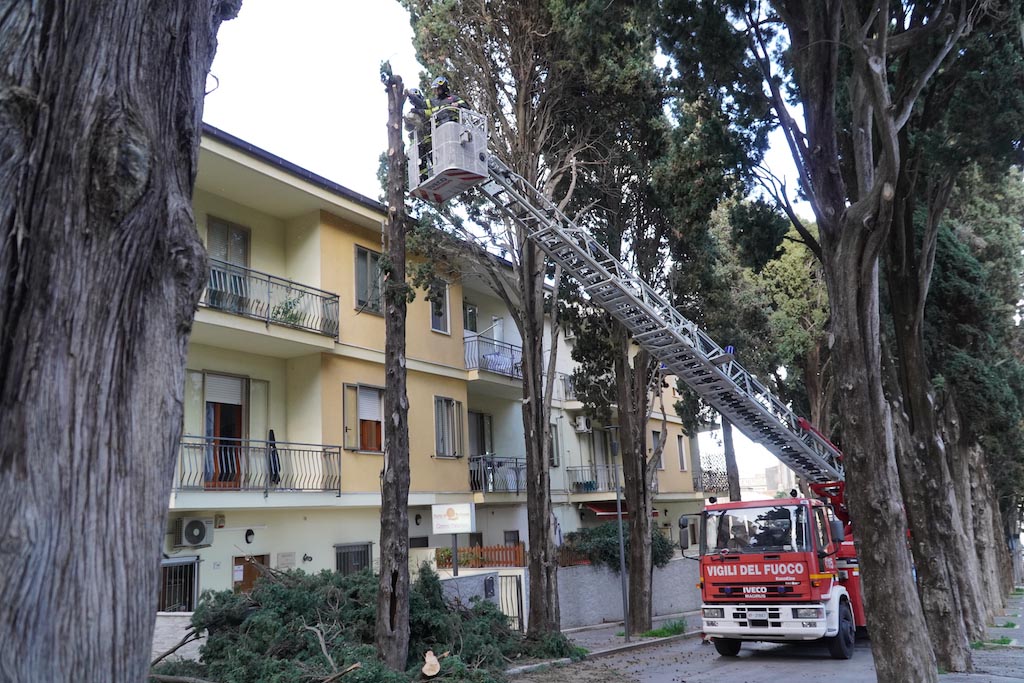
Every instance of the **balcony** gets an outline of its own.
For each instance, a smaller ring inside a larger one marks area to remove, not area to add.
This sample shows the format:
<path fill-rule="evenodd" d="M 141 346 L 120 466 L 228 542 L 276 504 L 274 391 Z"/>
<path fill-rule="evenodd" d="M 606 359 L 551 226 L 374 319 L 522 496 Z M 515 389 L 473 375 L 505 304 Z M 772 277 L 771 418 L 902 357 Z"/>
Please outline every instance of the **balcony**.
<path fill-rule="evenodd" d="M 605 465 L 592 465 L 580 467 L 566 467 L 566 474 L 569 490 L 573 493 L 590 493 L 615 492 L 616 475 L 620 486 L 624 486 L 624 476 L 621 466 Z M 659 492 L 659 482 L 655 475 L 649 485 L 649 491 L 653 493 Z"/>
<path fill-rule="evenodd" d="M 622 478 L 621 468 L 611 465 L 592 465 L 580 467 L 566 467 L 566 476 L 570 491 L 576 493 L 613 492 L 615 488 L 616 469 L 621 486 Z"/>
<path fill-rule="evenodd" d="M 341 492 L 341 447 L 312 444 L 187 436 L 182 439 L 174 484 L 174 491 L 316 491 Z"/>
<path fill-rule="evenodd" d="M 200 300 L 200 306 L 274 324 L 314 333 L 336 339 L 339 331 L 339 297 L 335 294 L 271 275 L 214 259 L 210 259 L 210 277 L 208 285 Z"/>
<path fill-rule="evenodd" d="M 484 370 L 510 378 L 521 380 L 523 376 L 522 359 L 522 347 L 478 335 L 465 338 L 465 362 L 467 370 Z"/>
<path fill-rule="evenodd" d="M 500 457 L 491 454 L 469 457 L 471 491 L 475 492 L 494 493 L 519 493 L 526 490 L 526 462 L 524 458 Z"/>

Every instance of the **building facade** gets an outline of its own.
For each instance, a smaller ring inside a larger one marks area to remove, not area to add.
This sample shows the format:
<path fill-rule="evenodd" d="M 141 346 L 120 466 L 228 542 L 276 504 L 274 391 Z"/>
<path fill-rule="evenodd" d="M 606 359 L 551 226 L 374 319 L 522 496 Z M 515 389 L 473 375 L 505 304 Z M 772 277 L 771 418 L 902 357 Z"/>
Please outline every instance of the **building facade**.
<path fill-rule="evenodd" d="M 196 314 L 187 359 L 184 400 L 184 424 L 170 506 L 159 609 L 163 611 L 192 611 L 201 589 L 247 589 L 258 575 L 258 566 L 351 572 L 376 565 L 383 441 L 384 336 L 379 269 L 384 206 L 209 126 L 204 129 L 193 208 L 198 231 L 210 254 L 209 280 Z M 421 290 L 409 306 L 407 354 L 411 472 L 409 535 L 415 561 L 434 557 L 433 549 L 451 547 L 451 537 L 431 534 L 432 505 L 475 503 L 477 532 L 459 537 L 462 546 L 518 546 L 527 542 L 520 338 L 511 317 L 500 300 L 477 279 L 453 277 L 432 301 Z M 612 431 L 587 419 L 571 388 L 568 340 L 560 350 L 553 414 L 552 495 L 557 526 L 562 533 L 607 520 L 616 495 Z M 699 508 L 702 496 L 694 492 L 690 446 L 667 399 L 667 443 L 654 497 L 660 525 Z M 663 428 L 660 414 L 651 420 L 652 435 Z"/>

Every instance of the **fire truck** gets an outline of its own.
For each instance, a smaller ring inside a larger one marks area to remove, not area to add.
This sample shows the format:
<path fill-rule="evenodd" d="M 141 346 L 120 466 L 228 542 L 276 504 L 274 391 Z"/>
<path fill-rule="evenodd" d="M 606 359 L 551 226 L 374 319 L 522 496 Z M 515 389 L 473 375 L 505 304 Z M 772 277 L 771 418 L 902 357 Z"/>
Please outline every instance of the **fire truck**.
<path fill-rule="evenodd" d="M 674 308 L 670 302 L 608 252 L 587 230 L 577 225 L 539 191 L 487 150 L 487 119 L 481 113 L 456 108 L 441 120 L 435 117 L 424 130 L 410 133 L 408 180 L 411 195 L 439 205 L 462 193 L 474 191 L 517 225 L 566 273 L 576 278 L 594 304 L 602 307 L 628 329 L 633 339 L 659 361 L 665 374 L 674 374 L 754 442 L 759 443 L 808 483 L 817 498 L 796 496 L 772 501 L 709 503 L 700 520 L 702 627 L 722 656 L 736 656 L 743 641 L 825 641 L 833 657 L 845 659 L 852 655 L 856 628 L 865 624 L 858 567 L 846 506 L 842 456 L 836 446 L 794 412 L 737 362 L 731 347 L 722 347 Z"/>
<path fill-rule="evenodd" d="M 865 625 L 859 570 L 853 542 L 842 507 L 837 515 L 836 503 L 841 503 L 842 483 L 813 486 L 821 499 L 796 496 L 771 500 L 718 503 L 713 497 L 701 515 L 700 579 L 702 628 L 721 656 L 737 656 L 743 641 L 824 641 L 832 658 L 845 659 L 852 657 L 857 627 Z"/>

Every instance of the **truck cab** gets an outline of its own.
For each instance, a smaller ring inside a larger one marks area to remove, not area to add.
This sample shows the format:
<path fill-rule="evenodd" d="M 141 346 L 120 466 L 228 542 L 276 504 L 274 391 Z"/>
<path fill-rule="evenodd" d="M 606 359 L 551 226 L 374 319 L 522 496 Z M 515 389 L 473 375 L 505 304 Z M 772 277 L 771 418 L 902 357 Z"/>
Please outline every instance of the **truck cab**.
<path fill-rule="evenodd" d="M 864 625 L 859 573 L 852 539 L 847 540 L 843 522 L 835 517 L 832 506 L 820 500 L 796 497 L 784 499 L 708 504 L 700 518 L 700 563 L 703 630 L 722 656 L 736 656 L 743 640 L 777 642 L 823 640 L 834 658 L 847 659 L 852 656 L 856 627 Z"/>

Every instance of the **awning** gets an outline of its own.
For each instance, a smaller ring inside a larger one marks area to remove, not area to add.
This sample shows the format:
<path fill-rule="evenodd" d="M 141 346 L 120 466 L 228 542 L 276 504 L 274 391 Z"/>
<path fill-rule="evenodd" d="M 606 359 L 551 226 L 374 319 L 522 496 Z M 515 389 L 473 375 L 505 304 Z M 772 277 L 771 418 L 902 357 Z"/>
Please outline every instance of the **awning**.
<path fill-rule="evenodd" d="M 616 501 L 597 501 L 582 503 L 583 507 L 593 512 L 598 519 L 608 519 L 617 517 L 616 506 Z M 629 514 L 628 507 L 625 500 L 621 501 L 622 516 L 625 520 L 629 518 Z M 653 512 L 654 517 L 659 516 L 659 511 L 655 509 Z"/>

